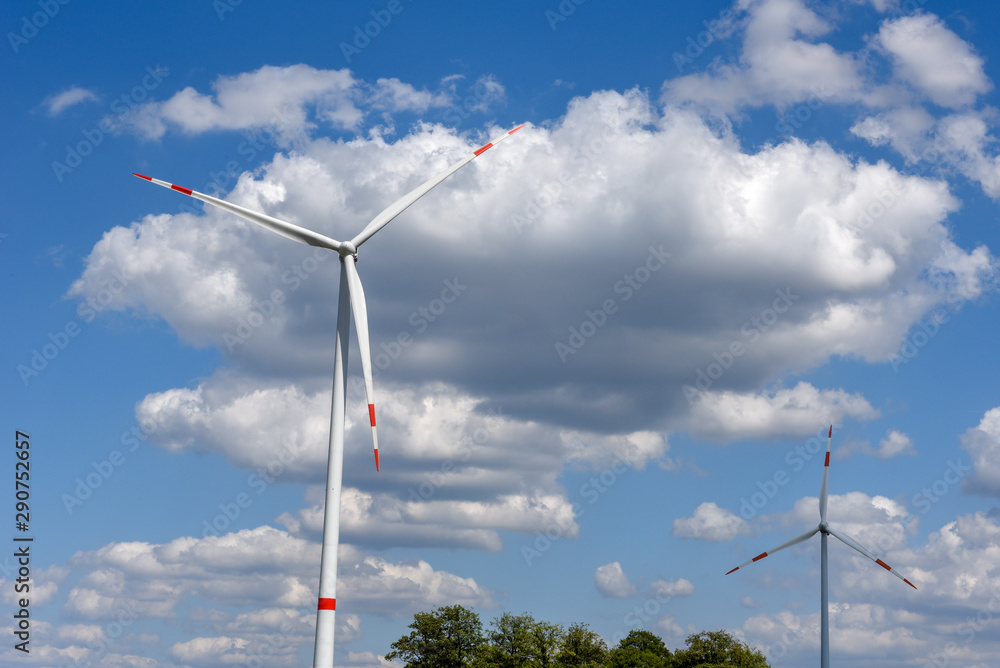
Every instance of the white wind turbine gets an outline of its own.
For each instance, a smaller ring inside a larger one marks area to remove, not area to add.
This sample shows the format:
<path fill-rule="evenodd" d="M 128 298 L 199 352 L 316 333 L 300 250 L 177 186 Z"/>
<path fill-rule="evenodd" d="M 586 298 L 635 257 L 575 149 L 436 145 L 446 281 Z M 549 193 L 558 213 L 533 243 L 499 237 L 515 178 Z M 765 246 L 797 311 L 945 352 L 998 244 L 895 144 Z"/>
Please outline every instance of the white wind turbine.
<path fill-rule="evenodd" d="M 523 124 L 486 144 L 430 179 L 395 202 L 379 214 L 353 239 L 342 242 L 301 227 L 196 191 L 139 174 L 135 176 L 214 205 L 298 242 L 339 252 L 341 265 L 328 465 L 314 660 L 314 668 L 333 667 L 336 599 L 336 583 L 345 422 L 347 348 L 349 344 L 350 318 L 352 309 L 356 325 L 373 439 L 376 469 L 379 470 L 379 460 L 366 303 L 356 264 L 359 247 L 404 210 L 445 179 L 487 150 L 523 127 Z"/>
<path fill-rule="evenodd" d="M 828 481 L 830 458 L 830 448 L 832 437 L 832 424 L 828 436 L 828 441 L 819 501 L 820 521 L 818 527 L 755 557 L 731 570 L 726 575 L 777 552 L 805 541 L 817 533 L 821 533 L 821 668 L 829 668 L 829 637 L 827 536 L 831 535 L 888 571 L 916 590 L 913 584 L 868 550 L 848 536 L 831 528 L 826 522 L 828 491 Z"/>

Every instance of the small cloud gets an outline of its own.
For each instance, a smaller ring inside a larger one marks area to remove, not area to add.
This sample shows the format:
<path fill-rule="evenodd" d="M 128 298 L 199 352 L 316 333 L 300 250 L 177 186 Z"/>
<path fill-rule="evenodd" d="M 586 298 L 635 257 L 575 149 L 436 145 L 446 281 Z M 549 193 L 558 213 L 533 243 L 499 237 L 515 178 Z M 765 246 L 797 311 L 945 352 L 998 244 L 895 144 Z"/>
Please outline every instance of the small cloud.
<path fill-rule="evenodd" d="M 42 257 L 49 260 L 54 267 L 60 268 L 64 266 L 65 259 L 69 252 L 65 247 L 66 246 L 60 244 L 60 245 L 49 247 L 43 252 Z"/>
<path fill-rule="evenodd" d="M 90 101 L 97 101 L 98 97 L 91 91 L 75 86 L 63 92 L 51 96 L 44 101 L 50 116 L 56 116 L 66 109 L 74 105 Z"/>
<path fill-rule="evenodd" d="M 900 454 L 912 455 L 916 454 L 912 441 L 908 436 L 896 430 L 890 430 L 885 437 L 880 441 L 876 456 L 882 459 L 890 458 Z"/>
<path fill-rule="evenodd" d="M 917 454 L 910 437 L 899 431 L 892 429 L 887 432 L 885 437 L 881 439 L 877 448 L 871 446 L 868 441 L 849 440 L 841 447 L 837 449 L 836 454 L 837 458 L 843 458 L 855 453 L 859 453 L 881 459 L 887 459 L 901 455 L 907 455 L 912 456 Z"/>
<path fill-rule="evenodd" d="M 705 502 L 698 506 L 691 518 L 680 518 L 675 520 L 673 526 L 673 532 L 677 537 L 707 540 L 716 542 L 730 540 L 741 534 L 749 534 L 749 527 L 746 521 L 727 510 L 721 508 L 713 502 Z"/>
<path fill-rule="evenodd" d="M 680 578 L 676 581 L 662 580 L 653 581 L 650 585 L 651 592 L 656 596 L 658 600 L 665 598 L 684 597 L 691 596 L 695 590 L 694 584 L 684 578 Z"/>
<path fill-rule="evenodd" d="M 596 569 L 594 576 L 596 587 L 603 596 L 611 598 L 626 598 L 635 594 L 637 590 L 628 580 L 619 562 L 612 562 Z"/>

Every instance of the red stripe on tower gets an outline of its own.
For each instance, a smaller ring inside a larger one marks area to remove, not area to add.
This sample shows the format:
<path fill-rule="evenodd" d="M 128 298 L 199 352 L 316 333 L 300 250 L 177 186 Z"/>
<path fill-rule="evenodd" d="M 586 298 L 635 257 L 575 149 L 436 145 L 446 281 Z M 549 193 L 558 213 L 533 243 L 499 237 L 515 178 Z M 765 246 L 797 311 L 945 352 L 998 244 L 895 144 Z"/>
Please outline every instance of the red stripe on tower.
<path fill-rule="evenodd" d="M 336 599 L 332 598 L 319 598 L 318 606 L 318 610 L 336 610 Z"/>
<path fill-rule="evenodd" d="M 182 187 L 177 185 L 171 184 L 171 188 L 186 195 L 191 196 L 193 191 L 190 189 Z"/>

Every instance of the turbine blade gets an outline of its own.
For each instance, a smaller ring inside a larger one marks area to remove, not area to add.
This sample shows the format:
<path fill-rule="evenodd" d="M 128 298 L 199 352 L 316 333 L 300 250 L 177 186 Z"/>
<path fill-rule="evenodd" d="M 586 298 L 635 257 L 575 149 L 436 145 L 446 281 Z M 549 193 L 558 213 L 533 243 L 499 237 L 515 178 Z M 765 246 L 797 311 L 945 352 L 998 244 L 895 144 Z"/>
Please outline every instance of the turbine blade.
<path fill-rule="evenodd" d="M 161 186 L 174 190 L 218 207 L 256 224 L 260 225 L 293 240 L 313 246 L 337 250 L 340 246 L 339 242 L 323 235 L 301 227 L 199 192 L 144 175 L 133 173 L 133 175 Z"/>
<path fill-rule="evenodd" d="M 815 528 L 799 536 L 788 541 L 769 551 L 764 552 L 748 561 L 740 565 L 726 573 L 727 575 L 754 562 L 758 561 L 777 552 L 805 541 L 809 539 L 819 531 L 819 528 Z"/>
<path fill-rule="evenodd" d="M 887 570 L 894 575 L 910 586 L 916 589 L 915 585 L 869 551 L 847 535 L 836 531 L 831 528 L 827 527 L 829 534 L 834 536 L 870 560 Z"/>
<path fill-rule="evenodd" d="M 824 467 L 824 472 L 822 482 L 819 502 L 820 518 L 821 523 L 826 522 L 828 499 L 828 483 L 830 456 L 830 452 L 832 437 L 832 426 L 831 424 L 828 436 L 828 444 Z"/>
<path fill-rule="evenodd" d="M 368 323 L 366 302 L 361 282 L 356 267 L 356 260 L 354 256 L 349 255 L 341 258 L 345 266 L 347 276 L 352 309 L 359 342 L 360 354 L 373 439 L 376 469 L 379 470 L 379 456 L 374 401 L 373 381 Z"/>
<path fill-rule="evenodd" d="M 521 125 L 509 131 L 478 149 L 433 177 L 392 204 L 375 217 L 351 242 L 355 247 L 359 247 L 371 237 L 408 207 L 448 177 L 490 148 L 502 141 L 525 126 Z"/>

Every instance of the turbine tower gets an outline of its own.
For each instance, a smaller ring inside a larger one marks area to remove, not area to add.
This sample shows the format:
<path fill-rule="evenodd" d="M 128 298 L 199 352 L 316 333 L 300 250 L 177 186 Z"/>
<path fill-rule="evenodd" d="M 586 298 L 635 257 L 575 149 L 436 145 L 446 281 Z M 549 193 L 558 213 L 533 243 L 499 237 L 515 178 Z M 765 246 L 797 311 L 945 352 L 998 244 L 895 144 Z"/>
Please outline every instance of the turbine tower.
<path fill-rule="evenodd" d="M 140 178 L 211 204 L 298 242 L 335 251 L 339 254 L 341 265 L 328 464 L 314 657 L 313 668 L 331 668 L 334 664 L 337 559 L 344 442 L 347 365 L 351 311 L 355 320 L 372 434 L 376 469 L 379 470 L 379 459 L 366 302 L 356 264 L 359 247 L 404 210 L 448 177 L 480 155 L 524 126 L 520 125 L 463 158 L 396 201 L 378 215 L 359 233 L 349 241 L 338 241 L 313 231 L 184 187 L 139 174 L 132 173 Z"/>
<path fill-rule="evenodd" d="M 830 534 L 865 557 L 891 573 L 916 590 L 916 586 L 879 558 L 844 533 L 836 531 L 827 524 L 828 482 L 832 433 L 832 424 L 828 434 L 828 441 L 819 501 L 820 521 L 819 526 L 769 551 L 763 553 L 729 571 L 726 575 L 784 549 L 806 541 L 817 533 L 821 533 L 821 668 L 829 668 L 829 625 L 828 602 L 828 570 L 827 539 Z"/>

